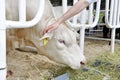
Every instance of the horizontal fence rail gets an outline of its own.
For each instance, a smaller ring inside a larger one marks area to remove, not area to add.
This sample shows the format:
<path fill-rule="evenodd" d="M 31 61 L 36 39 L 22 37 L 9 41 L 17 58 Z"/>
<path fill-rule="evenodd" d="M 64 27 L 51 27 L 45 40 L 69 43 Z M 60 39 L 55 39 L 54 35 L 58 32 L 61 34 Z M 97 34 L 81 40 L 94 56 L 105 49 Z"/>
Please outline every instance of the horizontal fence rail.
<path fill-rule="evenodd" d="M 35 17 L 30 21 L 26 21 L 26 9 L 23 8 L 26 7 L 26 3 L 25 5 L 26 1 L 27 0 L 19 0 L 20 4 L 19 2 L 19 15 L 20 13 L 19 18 L 20 18 L 19 21 L 9 21 L 7 20 L 6 22 L 7 28 L 26 28 L 31 27 L 37 24 L 40 20 L 42 16 L 44 11 L 44 5 L 45 7 L 44 3 L 45 5 L 45 0 L 40 0 L 39 4 L 39 8 L 37 13 Z"/>

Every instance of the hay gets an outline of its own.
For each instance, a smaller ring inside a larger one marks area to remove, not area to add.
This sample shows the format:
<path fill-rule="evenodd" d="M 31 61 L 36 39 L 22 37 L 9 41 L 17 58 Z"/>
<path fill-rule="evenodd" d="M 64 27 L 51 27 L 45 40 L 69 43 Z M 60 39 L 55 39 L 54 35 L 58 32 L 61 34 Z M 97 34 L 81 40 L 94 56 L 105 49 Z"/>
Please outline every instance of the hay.
<path fill-rule="evenodd" d="M 78 70 L 73 70 L 70 68 L 60 64 L 56 63 L 55 62 L 50 60 L 44 56 L 38 54 L 28 53 L 29 52 L 12 51 L 7 54 L 7 58 L 8 70 L 9 70 L 13 71 L 13 75 L 7 78 L 7 80 L 50 80 L 56 77 L 65 73 L 68 73 L 70 78 L 70 80 L 120 80 L 120 57 L 119 59 L 120 53 L 120 45 L 118 44 L 116 44 L 116 49 L 114 55 L 110 54 L 108 50 L 109 50 L 109 46 L 106 41 L 99 41 L 101 42 L 90 40 L 86 40 L 85 45 L 85 55 L 87 58 L 87 66 Z"/>

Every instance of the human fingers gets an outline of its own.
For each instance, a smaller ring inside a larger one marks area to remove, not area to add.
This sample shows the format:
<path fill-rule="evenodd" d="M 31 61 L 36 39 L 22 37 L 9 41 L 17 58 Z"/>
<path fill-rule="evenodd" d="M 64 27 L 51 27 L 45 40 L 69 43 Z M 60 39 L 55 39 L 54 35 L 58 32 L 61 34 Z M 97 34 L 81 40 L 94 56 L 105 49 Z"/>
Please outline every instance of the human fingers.
<path fill-rule="evenodd" d="M 53 28 L 54 27 L 49 26 L 48 27 L 44 29 L 43 34 L 43 35 L 48 32 L 51 32 L 49 30 Z"/>

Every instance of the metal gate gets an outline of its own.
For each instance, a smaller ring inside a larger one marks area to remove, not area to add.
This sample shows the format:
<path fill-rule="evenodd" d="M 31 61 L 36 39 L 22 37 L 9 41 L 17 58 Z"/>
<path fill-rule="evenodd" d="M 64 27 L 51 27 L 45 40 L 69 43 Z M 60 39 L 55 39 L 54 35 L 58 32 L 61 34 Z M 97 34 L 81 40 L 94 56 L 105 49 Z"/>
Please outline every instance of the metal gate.
<path fill-rule="evenodd" d="M 6 64 L 6 29 L 11 28 L 26 28 L 31 27 L 39 22 L 41 18 L 43 13 L 45 0 L 40 0 L 39 3 L 40 7 L 39 5 L 39 9 L 36 15 L 33 20 L 29 21 L 26 21 L 26 0 L 19 0 L 19 21 L 10 21 L 6 20 L 5 11 L 5 0 L 0 0 L 0 80 L 6 80 L 7 65 Z"/>

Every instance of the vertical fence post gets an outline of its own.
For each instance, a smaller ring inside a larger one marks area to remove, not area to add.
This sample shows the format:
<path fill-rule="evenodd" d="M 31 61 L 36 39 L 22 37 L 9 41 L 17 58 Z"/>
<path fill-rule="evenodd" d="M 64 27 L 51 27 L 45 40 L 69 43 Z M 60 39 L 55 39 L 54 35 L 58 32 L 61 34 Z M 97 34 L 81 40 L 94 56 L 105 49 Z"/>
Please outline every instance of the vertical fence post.
<path fill-rule="evenodd" d="M 63 12 L 64 14 L 67 10 L 67 0 L 62 0 Z"/>
<path fill-rule="evenodd" d="M 77 21 L 77 16 L 76 14 L 73 18 L 73 23 L 75 23 L 76 25 Z M 77 0 L 73 0 L 73 5 L 77 2 L 79 1 Z"/>
<path fill-rule="evenodd" d="M 0 80 L 6 80 L 6 31 L 5 18 L 5 0 L 0 0 Z"/>
<path fill-rule="evenodd" d="M 85 34 L 85 26 L 81 26 L 80 31 L 80 47 L 82 51 L 82 54 L 84 54 L 84 46 Z M 82 12 L 81 16 L 82 22 L 81 20 L 81 24 L 85 24 L 86 22 L 85 16 L 87 15 L 84 14 L 86 10 L 85 8 Z"/>
<path fill-rule="evenodd" d="M 19 0 L 19 21 L 24 23 L 25 21 L 26 23 L 26 0 Z"/>
<path fill-rule="evenodd" d="M 116 28 L 112 28 L 111 39 L 111 50 L 110 48 L 112 54 L 113 53 L 114 53 L 115 41 L 115 32 Z"/>

